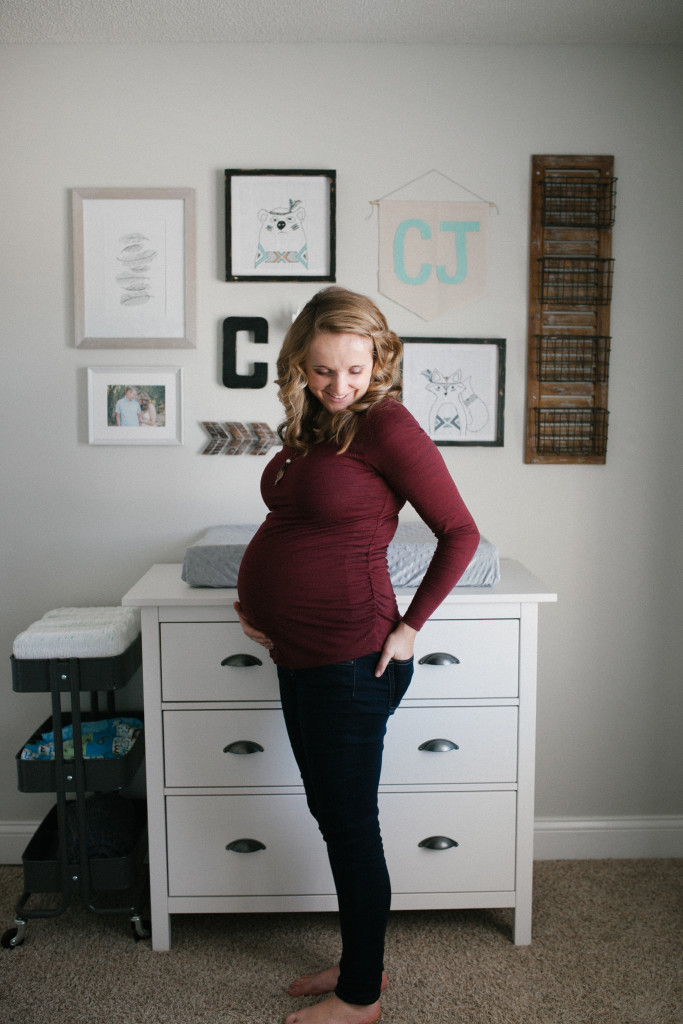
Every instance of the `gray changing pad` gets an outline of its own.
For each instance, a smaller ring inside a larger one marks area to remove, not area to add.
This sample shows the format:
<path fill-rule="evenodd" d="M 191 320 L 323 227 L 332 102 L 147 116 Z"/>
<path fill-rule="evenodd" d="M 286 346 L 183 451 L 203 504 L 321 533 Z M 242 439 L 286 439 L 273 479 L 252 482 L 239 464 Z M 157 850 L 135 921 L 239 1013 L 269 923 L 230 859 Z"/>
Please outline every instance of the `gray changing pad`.
<path fill-rule="evenodd" d="M 245 548 L 258 528 L 254 525 L 214 526 L 186 550 L 182 568 L 182 579 L 192 587 L 236 588 L 239 567 Z M 387 557 L 392 584 L 397 588 L 413 588 L 419 586 L 436 546 L 436 537 L 422 522 L 399 524 L 394 538 L 389 546 Z M 498 549 L 482 536 L 475 554 L 457 586 L 492 586 L 500 580 Z"/>

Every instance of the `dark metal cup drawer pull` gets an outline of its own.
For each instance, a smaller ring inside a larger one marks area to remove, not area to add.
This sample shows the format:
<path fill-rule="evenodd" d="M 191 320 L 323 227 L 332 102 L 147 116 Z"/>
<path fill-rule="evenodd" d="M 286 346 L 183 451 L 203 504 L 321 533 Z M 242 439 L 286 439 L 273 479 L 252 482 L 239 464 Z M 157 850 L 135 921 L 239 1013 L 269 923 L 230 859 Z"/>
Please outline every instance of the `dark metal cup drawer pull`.
<path fill-rule="evenodd" d="M 444 850 L 458 847 L 459 844 L 454 840 L 445 836 L 436 835 L 436 836 L 427 837 L 418 844 L 419 847 L 434 850 Z"/>
<path fill-rule="evenodd" d="M 440 666 L 447 665 L 460 664 L 459 659 L 453 655 L 445 652 L 434 652 L 429 654 L 428 654 L 419 659 L 419 664 L 436 665 Z"/>
<path fill-rule="evenodd" d="M 437 752 L 447 752 L 455 750 L 459 750 L 459 746 L 452 741 L 444 738 L 434 738 L 421 744 L 418 749 L 422 751 Z"/>
<path fill-rule="evenodd" d="M 251 853 L 266 849 L 266 845 L 257 840 L 248 838 L 242 838 L 233 841 L 226 845 L 226 850 L 241 853 Z"/>
<path fill-rule="evenodd" d="M 264 664 L 259 658 L 251 654 L 235 654 L 225 658 L 221 662 L 221 666 L 234 667 L 250 667 Z"/>
<path fill-rule="evenodd" d="M 253 741 L 242 740 L 240 741 L 234 741 L 223 748 L 223 752 L 240 755 L 251 754 L 264 751 L 264 747 Z"/>

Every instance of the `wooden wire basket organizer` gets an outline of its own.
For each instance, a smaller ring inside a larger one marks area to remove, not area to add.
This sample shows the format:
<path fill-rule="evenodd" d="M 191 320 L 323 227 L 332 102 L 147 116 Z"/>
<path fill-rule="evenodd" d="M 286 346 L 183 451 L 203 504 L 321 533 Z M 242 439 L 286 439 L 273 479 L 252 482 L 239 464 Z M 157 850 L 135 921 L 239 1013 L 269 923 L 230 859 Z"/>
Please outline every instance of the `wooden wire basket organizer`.
<path fill-rule="evenodd" d="M 562 407 L 564 408 L 536 408 L 536 448 L 539 454 L 543 454 L 583 456 L 602 455 L 606 454 L 608 414 L 606 409 L 598 408 Z"/>
<path fill-rule="evenodd" d="M 606 228 L 614 225 L 616 202 L 616 178 L 593 175 L 559 175 L 549 174 L 540 183 L 542 191 L 541 216 L 543 225 L 555 227 L 583 227 Z"/>
<path fill-rule="evenodd" d="M 536 335 L 537 380 L 541 381 L 573 381 L 594 383 L 607 381 L 609 372 L 610 337 L 586 335 Z"/>
<path fill-rule="evenodd" d="M 609 367 L 612 345 L 610 315 L 613 285 L 612 229 L 615 219 L 617 183 L 613 155 L 539 154 L 533 156 L 530 195 L 529 287 L 525 461 L 530 464 L 605 464 L 606 458 L 609 398 Z"/>
<path fill-rule="evenodd" d="M 614 260 L 610 258 L 602 258 L 583 256 L 548 256 L 539 259 L 540 273 L 540 302 L 549 305 L 607 305 L 611 301 Z"/>

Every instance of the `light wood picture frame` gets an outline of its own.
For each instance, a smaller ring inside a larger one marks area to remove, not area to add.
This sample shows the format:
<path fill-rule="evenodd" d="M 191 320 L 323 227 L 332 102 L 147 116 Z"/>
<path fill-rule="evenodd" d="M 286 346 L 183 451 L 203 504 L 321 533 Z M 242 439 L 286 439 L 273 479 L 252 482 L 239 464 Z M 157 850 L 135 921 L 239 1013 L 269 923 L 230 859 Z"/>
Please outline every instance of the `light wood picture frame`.
<path fill-rule="evenodd" d="M 72 188 L 75 346 L 85 348 L 194 348 L 196 344 L 196 225 L 195 190 L 183 188 Z"/>

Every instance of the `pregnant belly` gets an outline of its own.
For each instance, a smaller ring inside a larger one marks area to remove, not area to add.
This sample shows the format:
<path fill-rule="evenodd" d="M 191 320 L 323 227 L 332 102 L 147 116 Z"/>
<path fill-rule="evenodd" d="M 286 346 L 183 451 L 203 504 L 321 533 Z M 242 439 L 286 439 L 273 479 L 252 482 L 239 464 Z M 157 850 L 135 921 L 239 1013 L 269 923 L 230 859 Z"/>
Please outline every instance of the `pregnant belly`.
<path fill-rule="evenodd" d="M 247 619 L 269 636 L 275 645 L 275 660 L 287 664 L 287 655 L 294 647 L 298 651 L 348 650 L 348 656 L 355 656 L 354 652 L 374 643 L 379 621 L 395 617 L 395 603 L 384 556 L 380 555 L 374 567 L 367 551 L 367 543 L 346 544 L 343 555 L 333 533 L 314 532 L 312 543 L 311 530 L 307 528 L 305 538 L 288 529 L 286 539 L 276 531 L 261 528 L 248 547 L 242 560 L 238 581 L 239 598 Z"/>

